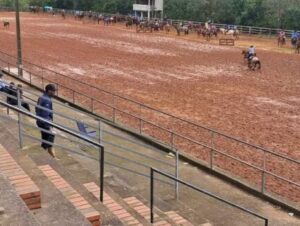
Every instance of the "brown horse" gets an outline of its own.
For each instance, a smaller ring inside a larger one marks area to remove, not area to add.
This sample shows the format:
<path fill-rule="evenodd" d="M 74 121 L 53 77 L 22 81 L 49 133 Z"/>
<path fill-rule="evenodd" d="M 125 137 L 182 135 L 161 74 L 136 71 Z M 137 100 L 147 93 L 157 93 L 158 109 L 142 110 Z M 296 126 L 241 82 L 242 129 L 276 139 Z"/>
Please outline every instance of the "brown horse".
<path fill-rule="evenodd" d="M 300 39 L 299 37 L 296 43 L 296 53 L 300 54 Z"/>
<path fill-rule="evenodd" d="M 8 21 L 3 21 L 4 28 L 8 29 L 10 26 L 10 22 Z"/>
<path fill-rule="evenodd" d="M 278 42 L 278 46 L 283 47 L 281 46 L 285 45 L 286 40 L 284 39 L 286 39 L 285 36 L 279 35 L 277 40 Z"/>
<path fill-rule="evenodd" d="M 251 57 L 250 59 L 248 56 L 248 51 L 244 50 L 242 52 L 243 56 L 244 54 L 244 58 L 245 62 L 247 59 L 248 63 L 248 67 L 249 69 L 254 71 L 257 70 L 261 69 L 261 64 L 260 60 L 256 55 Z"/>

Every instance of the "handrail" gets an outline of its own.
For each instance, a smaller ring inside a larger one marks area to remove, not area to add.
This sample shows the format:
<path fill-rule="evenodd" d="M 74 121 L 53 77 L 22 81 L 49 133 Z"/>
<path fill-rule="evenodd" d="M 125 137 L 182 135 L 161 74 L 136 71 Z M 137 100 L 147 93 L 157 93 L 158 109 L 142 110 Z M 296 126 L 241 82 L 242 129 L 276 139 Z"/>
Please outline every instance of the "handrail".
<path fill-rule="evenodd" d="M 173 176 L 162 171 L 158 170 L 154 168 L 151 168 L 150 177 L 150 217 L 152 225 L 154 222 L 154 173 L 156 173 L 166 177 L 172 180 L 182 184 L 194 190 L 213 198 L 217 200 L 227 204 L 240 210 L 263 220 L 264 220 L 265 224 L 263 225 L 268 226 L 268 219 L 252 211 L 233 203 L 224 199 L 205 190 L 199 188 L 194 185 L 179 179 Z"/>
<path fill-rule="evenodd" d="M 46 120 L 31 113 L 23 110 L 18 107 L 13 106 L 4 102 L 5 101 L 0 100 L 0 105 L 2 105 L 8 108 L 12 109 L 17 112 L 32 118 L 36 120 L 38 120 L 48 124 L 54 128 L 73 136 L 88 143 L 93 145 L 99 148 L 100 154 L 101 155 L 99 160 L 100 166 L 100 201 L 103 202 L 104 176 L 104 146 L 90 139 L 72 131 L 57 124 L 50 121 Z"/>
<path fill-rule="evenodd" d="M 130 152 L 143 157 L 163 164 L 170 167 L 174 167 L 174 165 L 170 164 L 170 163 L 163 160 L 157 159 L 153 157 L 144 154 L 137 151 L 132 150 L 110 142 L 102 141 L 102 142 L 113 146 L 117 148 L 125 151 Z M 64 119 L 69 120 L 73 122 L 79 121 L 73 118 L 57 112 L 53 110 L 48 109 L 34 103 L 30 103 L 26 101 L 22 100 L 21 101 L 22 103 L 26 103 L 35 107 L 51 113 L 55 116 L 58 116 Z M 131 140 L 115 134 L 107 131 L 106 130 L 102 130 L 103 132 L 108 133 L 113 136 L 115 136 L 128 142 L 143 146 L 147 148 L 150 148 L 138 143 Z M 17 97 L 4 93 L 3 97 L 4 96 L 8 97 L 12 99 L 18 100 Z M 95 129 L 99 129 L 89 124 L 85 123 L 87 125 L 91 128 Z M 77 131 L 69 127 L 65 126 L 65 128 L 69 129 L 71 131 L 75 132 Z M 33 100 L 23 94 L 22 97 L 24 97 L 33 101 Z M 97 138 L 89 138 L 93 140 Z M 3 82 L 7 85 L 9 83 Z M 150 166 L 144 165 L 148 167 Z M 13 87 L 17 88 L 16 86 Z M 34 95 L 38 96 L 37 94 Z M 29 92 L 29 93 L 33 94 L 30 92 Z"/>

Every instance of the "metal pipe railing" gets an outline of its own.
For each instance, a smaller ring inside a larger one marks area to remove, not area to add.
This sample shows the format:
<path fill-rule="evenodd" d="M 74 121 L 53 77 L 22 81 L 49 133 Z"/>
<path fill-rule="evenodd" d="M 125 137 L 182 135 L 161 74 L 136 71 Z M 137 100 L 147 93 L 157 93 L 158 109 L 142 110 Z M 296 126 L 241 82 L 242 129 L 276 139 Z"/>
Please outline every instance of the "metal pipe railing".
<path fill-rule="evenodd" d="M 5 101 L 0 100 L 0 105 L 2 105 L 6 107 L 15 111 L 20 114 L 25 115 L 34 119 L 37 120 L 41 121 L 48 124 L 52 127 L 57 129 L 68 134 L 86 142 L 99 148 L 99 150 L 101 159 L 99 159 L 99 164 L 100 172 L 99 176 L 100 184 L 100 201 L 103 202 L 104 178 L 104 146 L 88 138 L 83 136 L 57 124 L 50 121 L 46 120 L 31 113 L 23 110 L 18 107 L 13 106 L 4 102 Z M 21 134 L 21 131 L 18 132 Z"/>
<path fill-rule="evenodd" d="M 162 171 L 158 170 L 154 168 L 151 168 L 150 175 L 150 220 L 153 225 L 154 221 L 154 173 L 160 174 L 161 175 L 170 179 L 186 186 L 196 191 L 206 195 L 221 202 L 238 209 L 249 214 L 261 219 L 264 220 L 265 224 L 263 225 L 268 226 L 268 219 L 252 211 L 240 206 L 222 198 L 207 191 L 203 189 L 199 188 L 194 185 L 179 179 L 173 176 Z"/>

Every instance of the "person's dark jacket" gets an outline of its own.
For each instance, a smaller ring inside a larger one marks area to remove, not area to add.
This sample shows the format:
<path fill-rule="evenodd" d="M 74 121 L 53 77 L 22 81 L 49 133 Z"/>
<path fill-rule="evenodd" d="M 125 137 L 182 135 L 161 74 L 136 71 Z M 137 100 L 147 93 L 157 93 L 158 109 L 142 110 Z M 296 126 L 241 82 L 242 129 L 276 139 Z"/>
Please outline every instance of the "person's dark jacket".
<path fill-rule="evenodd" d="M 12 86 L 10 86 L 6 88 L 5 92 L 9 95 L 11 96 L 7 96 L 7 103 L 11 105 L 18 105 L 17 96 L 17 89 Z"/>
<path fill-rule="evenodd" d="M 37 104 L 39 106 L 46 109 L 43 109 L 36 107 L 36 115 L 44 119 L 52 122 L 53 120 L 53 115 L 52 111 L 53 109 L 52 105 L 52 101 L 50 97 L 46 94 L 45 94 L 39 98 Z M 38 126 L 46 129 L 50 129 L 51 126 L 47 123 L 40 121 L 42 120 L 37 120 L 37 124 Z"/>

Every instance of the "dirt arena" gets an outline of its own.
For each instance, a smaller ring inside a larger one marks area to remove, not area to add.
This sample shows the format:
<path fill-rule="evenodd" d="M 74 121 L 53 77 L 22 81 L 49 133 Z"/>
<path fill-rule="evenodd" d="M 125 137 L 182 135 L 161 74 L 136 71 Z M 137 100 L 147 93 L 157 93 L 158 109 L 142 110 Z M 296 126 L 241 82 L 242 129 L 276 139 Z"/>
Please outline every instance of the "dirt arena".
<path fill-rule="evenodd" d="M 136 33 L 134 29 L 127 29 L 121 24 L 106 27 L 90 23 L 76 21 L 72 18 L 62 19 L 59 15 L 55 17 L 25 13 L 21 17 L 22 25 L 24 59 L 36 64 L 71 76 L 75 78 L 141 102 L 179 117 L 190 120 L 257 145 L 265 147 L 298 160 L 300 159 L 300 55 L 294 54 L 290 47 L 277 48 L 276 39 L 265 39 L 254 37 L 242 36 L 236 43 L 237 47 L 226 47 L 217 45 L 217 40 L 213 40 L 209 43 L 193 34 L 188 36 L 177 37 L 174 32 L 170 34 L 160 33 Z M 0 13 L 0 20 L 7 19 L 11 21 L 10 29 L 0 29 L 0 51 L 16 55 L 15 27 L 14 14 L 10 13 Z M 262 62 L 262 70 L 257 72 L 249 71 L 242 58 L 241 49 L 247 47 L 251 44 L 255 45 Z M 281 162 L 273 162 L 270 171 L 283 175 L 296 183 L 300 182 L 299 166 L 294 165 L 287 171 L 288 166 Z M 267 181 L 270 185 L 271 191 L 280 194 L 285 193 L 288 198 L 296 202 L 300 202 L 300 188 L 289 186 L 279 188 L 282 182 Z M 247 179 L 255 178 L 255 182 L 260 180 L 260 174 L 254 176 L 255 172 L 244 171 L 240 176 Z M 227 169 L 233 167 L 242 172 L 237 163 L 229 163 L 223 168 Z M 244 157 L 245 153 L 241 153 L 242 158 L 249 160 L 255 164 L 256 160 L 252 158 L 255 154 Z"/>

